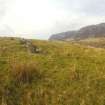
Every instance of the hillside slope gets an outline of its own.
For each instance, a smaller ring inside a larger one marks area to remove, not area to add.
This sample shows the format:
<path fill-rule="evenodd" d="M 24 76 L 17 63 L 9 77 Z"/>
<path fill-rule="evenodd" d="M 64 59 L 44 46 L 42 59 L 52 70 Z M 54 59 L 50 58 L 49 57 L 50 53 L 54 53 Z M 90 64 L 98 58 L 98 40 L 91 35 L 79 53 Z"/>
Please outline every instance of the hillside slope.
<path fill-rule="evenodd" d="M 76 43 L 68 42 L 53 42 L 45 41 L 31 40 L 27 40 L 16 38 L 0 38 L 0 105 L 104 105 L 105 101 L 105 50 L 103 49 L 94 48 L 90 48 L 85 45 Z M 32 44 L 27 44 L 27 43 L 31 43 Z"/>
<path fill-rule="evenodd" d="M 102 24 L 92 25 L 87 26 L 80 28 L 80 29 L 75 31 L 71 31 L 60 33 L 53 35 L 48 39 L 51 40 L 80 40 L 89 38 L 104 37 L 105 37 L 105 23 L 100 23 Z"/>
<path fill-rule="evenodd" d="M 104 48 L 105 50 L 105 37 L 102 37 L 98 38 L 89 38 L 81 40 L 76 41 L 72 41 L 72 42 L 77 43 L 81 45 L 84 45 L 89 47 L 98 48 L 102 48 L 103 49 Z"/>

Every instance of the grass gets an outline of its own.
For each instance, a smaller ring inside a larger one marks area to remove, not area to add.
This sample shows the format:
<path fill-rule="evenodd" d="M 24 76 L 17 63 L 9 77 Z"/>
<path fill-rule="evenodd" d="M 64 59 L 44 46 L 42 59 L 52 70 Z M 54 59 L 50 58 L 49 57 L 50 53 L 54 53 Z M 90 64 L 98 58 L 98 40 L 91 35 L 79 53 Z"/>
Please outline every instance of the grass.
<path fill-rule="evenodd" d="M 41 49 L 40 52 L 36 53 L 30 53 L 24 45 L 24 44 L 20 43 L 20 39 L 18 38 L 2 38 L 0 41 L 0 49 L 1 47 L 0 54 L 0 105 L 34 105 L 104 105 L 105 103 L 105 51 L 104 49 L 92 48 L 87 47 L 87 45 L 69 42 L 51 42 L 47 41 L 31 40 L 33 45 L 34 45 Z M 5 51 L 3 51 L 3 46 L 5 49 Z"/>
<path fill-rule="evenodd" d="M 79 41 L 80 44 L 88 45 L 92 47 L 103 48 L 105 48 L 105 38 L 103 37 L 99 38 L 90 38 L 83 40 Z"/>

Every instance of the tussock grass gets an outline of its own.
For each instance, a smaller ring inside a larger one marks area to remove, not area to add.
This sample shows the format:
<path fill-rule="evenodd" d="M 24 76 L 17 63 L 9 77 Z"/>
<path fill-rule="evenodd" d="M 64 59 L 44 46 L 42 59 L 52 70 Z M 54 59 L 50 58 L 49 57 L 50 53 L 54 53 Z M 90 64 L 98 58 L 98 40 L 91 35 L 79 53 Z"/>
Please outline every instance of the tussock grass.
<path fill-rule="evenodd" d="M 36 64 L 34 64 L 36 63 L 32 61 L 30 62 L 14 62 L 10 64 L 10 70 L 11 76 L 17 84 L 28 84 L 32 83 L 33 80 L 34 82 L 35 78 L 37 82 L 39 78 L 40 80 L 42 75 Z"/>

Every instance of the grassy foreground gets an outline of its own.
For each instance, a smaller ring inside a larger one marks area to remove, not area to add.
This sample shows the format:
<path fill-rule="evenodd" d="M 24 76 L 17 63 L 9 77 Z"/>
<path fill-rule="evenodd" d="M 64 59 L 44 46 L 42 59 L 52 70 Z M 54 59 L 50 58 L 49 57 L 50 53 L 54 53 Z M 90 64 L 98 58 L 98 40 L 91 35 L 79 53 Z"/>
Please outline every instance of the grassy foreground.
<path fill-rule="evenodd" d="M 16 39 L 12 38 L 0 38 L 0 105 L 105 105 L 105 50 L 103 49 L 94 48 L 90 48 L 82 44 L 82 45 L 77 44 L 68 42 L 51 42 L 45 41 L 31 40 L 32 45 L 36 48 L 36 45 L 39 51 L 30 51 L 34 49 L 32 49 L 28 48 L 25 41 L 22 40 L 17 38 Z"/>

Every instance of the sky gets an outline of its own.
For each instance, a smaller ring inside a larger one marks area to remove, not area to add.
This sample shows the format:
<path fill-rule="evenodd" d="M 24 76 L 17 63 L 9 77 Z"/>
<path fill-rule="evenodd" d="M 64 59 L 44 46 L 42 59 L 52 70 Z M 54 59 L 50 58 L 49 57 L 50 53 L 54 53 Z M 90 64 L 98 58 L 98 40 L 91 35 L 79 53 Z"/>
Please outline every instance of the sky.
<path fill-rule="evenodd" d="M 0 0 L 0 36 L 12 36 L 28 38 L 43 39 L 48 39 L 50 35 L 57 33 L 73 30 L 76 30 L 84 26 L 93 24 L 104 23 L 105 21 L 105 0 Z"/>

